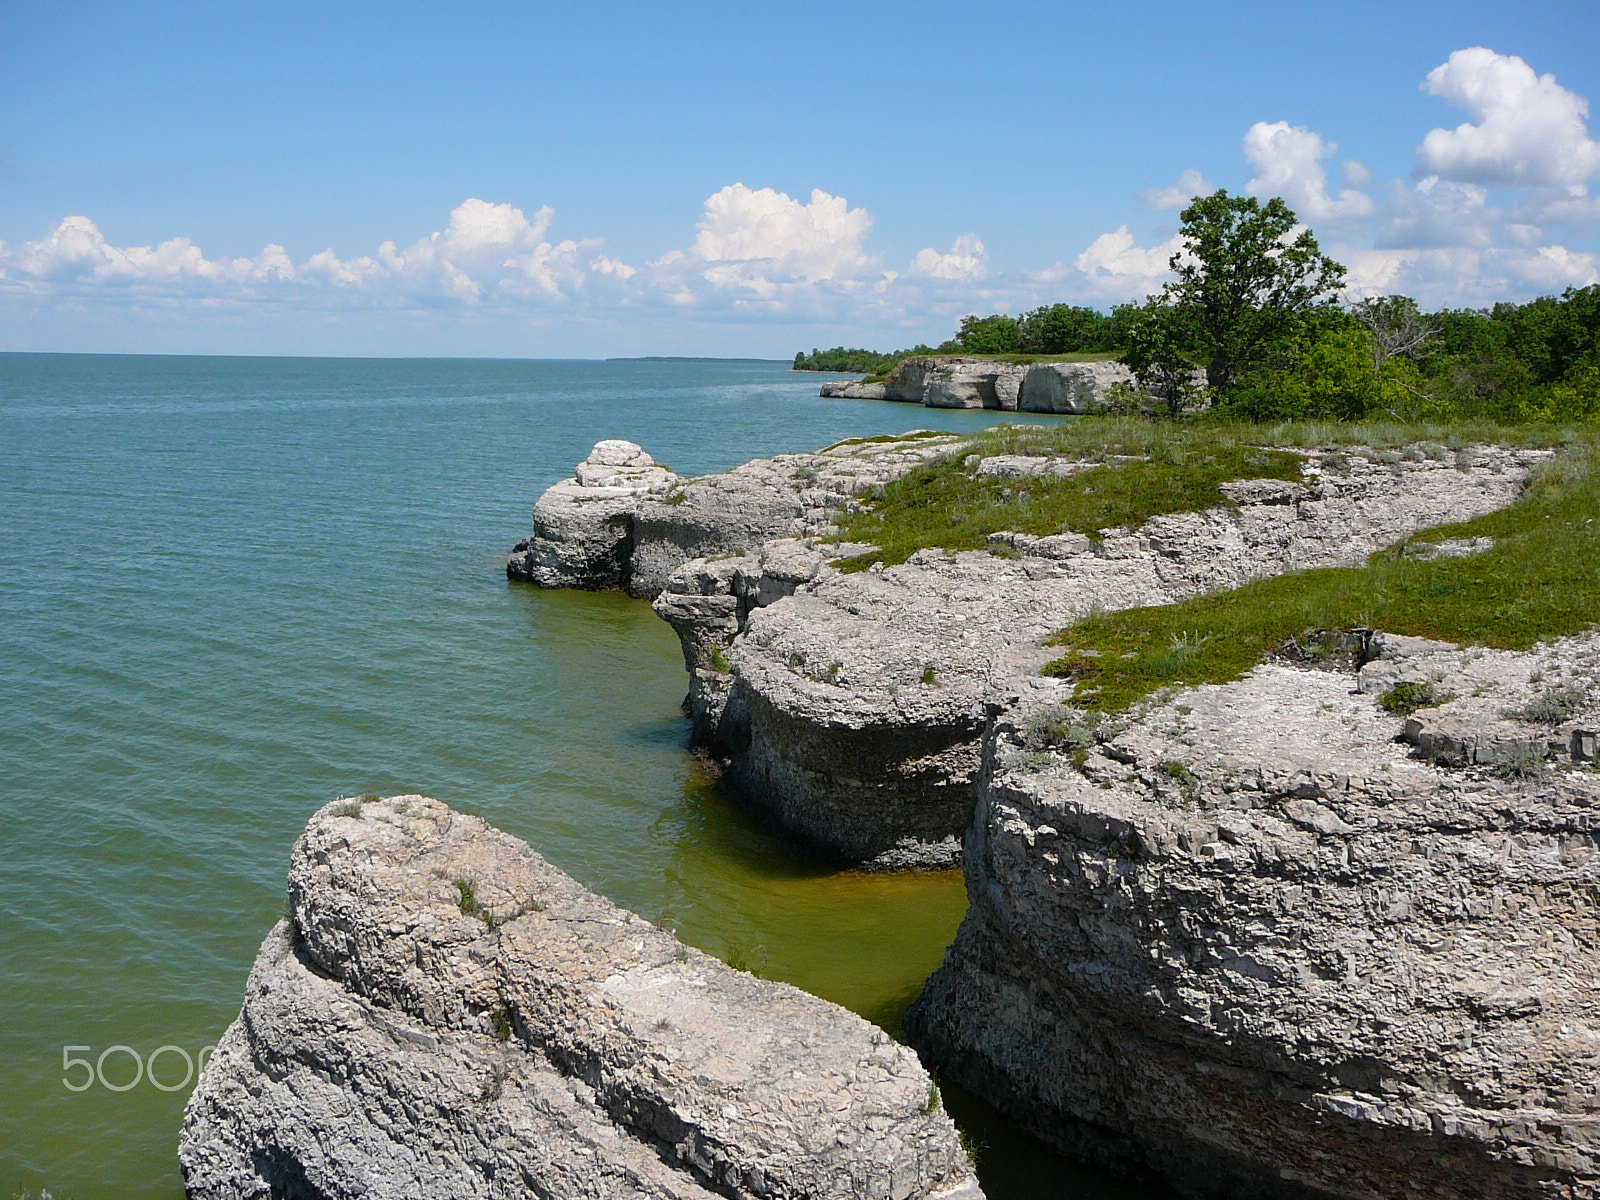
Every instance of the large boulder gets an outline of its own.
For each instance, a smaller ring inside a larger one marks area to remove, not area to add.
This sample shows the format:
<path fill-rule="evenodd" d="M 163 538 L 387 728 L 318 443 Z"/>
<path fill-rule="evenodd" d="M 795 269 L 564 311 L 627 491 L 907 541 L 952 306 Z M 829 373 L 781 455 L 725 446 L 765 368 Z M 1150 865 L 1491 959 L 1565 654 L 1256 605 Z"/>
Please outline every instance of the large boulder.
<path fill-rule="evenodd" d="M 1406 723 L 1338 672 L 1270 664 L 1237 683 L 1188 689 L 1145 707 L 1085 754 L 1021 752 L 1030 712 L 1024 704 L 997 721 L 965 863 L 972 906 L 949 956 L 905 1019 L 911 1041 L 943 1071 L 1065 1151 L 1115 1165 L 1156 1168 L 1192 1197 L 1477 1200 L 1571 1200 L 1600 1194 L 1600 1002 L 1592 982 L 1600 965 L 1600 855 L 1595 852 L 1600 780 L 1586 765 L 1580 733 L 1594 727 L 1595 704 L 1549 739 L 1558 761 L 1456 768 L 1405 743 Z M 1600 636 L 1589 634 L 1518 655 L 1413 648 L 1390 665 L 1477 705 L 1498 681 L 1494 707 L 1531 703 L 1536 691 L 1588 682 L 1600 656 Z"/>
<path fill-rule="evenodd" d="M 329 805 L 314 816 L 290 857 L 290 916 L 269 934 L 252 970 L 241 1012 L 208 1062 L 185 1113 L 178 1155 L 191 1200 L 443 1200 L 491 1198 L 710 1200 L 981 1198 L 966 1155 L 917 1056 L 859 1017 L 790 987 L 733 970 L 581 887 L 519 841 L 429 798 L 409 796 Z"/>

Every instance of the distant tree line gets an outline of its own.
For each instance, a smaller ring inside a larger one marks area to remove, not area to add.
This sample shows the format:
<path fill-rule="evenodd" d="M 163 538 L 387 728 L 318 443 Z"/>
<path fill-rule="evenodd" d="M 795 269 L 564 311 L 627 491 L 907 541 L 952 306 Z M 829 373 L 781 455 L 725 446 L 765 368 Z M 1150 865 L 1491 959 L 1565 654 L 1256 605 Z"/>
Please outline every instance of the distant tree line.
<path fill-rule="evenodd" d="M 954 336 L 941 345 L 885 354 L 840 348 L 797 355 L 794 367 L 882 374 L 912 354 L 1059 355 L 1111 351 L 1129 365 L 1144 392 L 1173 414 L 1195 409 L 1254 419 L 1433 420 L 1480 418 L 1515 421 L 1600 420 L 1600 284 L 1520 303 L 1422 312 L 1412 298 L 1393 294 L 1340 303 L 1345 268 L 1322 253 L 1316 239 L 1281 199 L 1261 201 L 1220 191 L 1194 201 L 1181 215 L 1183 248 L 1169 262 L 1175 279 L 1141 304 L 1116 305 L 1109 313 L 1067 303 L 1042 306 L 1016 317 L 1004 314 L 964 316 Z"/>
<path fill-rule="evenodd" d="M 793 365 L 793 370 L 857 373 L 868 375 L 885 374 L 903 359 L 919 355 L 936 353 L 936 349 L 925 345 L 919 345 L 910 349 L 885 353 L 857 348 L 846 348 L 841 346 L 826 350 L 814 348 L 809 354 L 803 351 L 796 354 Z"/>

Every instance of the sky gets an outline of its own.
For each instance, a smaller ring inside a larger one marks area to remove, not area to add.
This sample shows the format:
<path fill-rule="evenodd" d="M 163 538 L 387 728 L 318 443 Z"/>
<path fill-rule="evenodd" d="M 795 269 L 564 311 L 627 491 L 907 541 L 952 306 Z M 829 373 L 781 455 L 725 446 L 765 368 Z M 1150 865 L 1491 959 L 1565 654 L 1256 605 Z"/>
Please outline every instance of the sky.
<path fill-rule="evenodd" d="M 0 3 L 0 350 L 196 353 L 596 357 L 645 354 L 787 356 L 812 346 L 938 343 L 965 313 L 1017 312 L 1057 300 L 1106 307 L 1160 289 L 1187 198 L 1213 189 L 1284 198 L 1349 272 L 1350 297 L 1403 291 L 1431 308 L 1518 301 L 1600 281 L 1600 145 L 1589 103 L 1600 96 L 1600 5 L 1593 0 L 1429 3 L 887 3 L 473 4 Z"/>

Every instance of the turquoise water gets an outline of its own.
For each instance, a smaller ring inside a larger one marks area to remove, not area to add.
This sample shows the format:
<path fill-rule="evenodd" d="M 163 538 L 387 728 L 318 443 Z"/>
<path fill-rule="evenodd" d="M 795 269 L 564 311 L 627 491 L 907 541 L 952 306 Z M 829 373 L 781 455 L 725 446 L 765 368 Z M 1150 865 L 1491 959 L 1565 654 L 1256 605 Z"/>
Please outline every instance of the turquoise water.
<path fill-rule="evenodd" d="M 603 437 L 630 437 L 682 472 L 722 470 L 750 457 L 916 427 L 978 429 L 996 416 L 817 398 L 818 378 L 762 363 L 251 359 L 0 354 L 0 778 L 6 822 L 0 857 L 0 1197 L 48 1186 L 59 1200 L 179 1197 L 174 1151 L 188 1056 L 213 1043 L 234 1015 L 257 943 L 281 910 L 287 853 L 310 811 L 340 793 L 422 791 L 479 814 L 528 841 L 582 881 L 716 953 L 742 952 L 771 976 L 791 980 L 890 1026 L 942 953 L 965 907 L 959 876 L 880 877 L 831 872 L 788 856 L 699 778 L 685 748 L 682 665 L 675 638 L 645 605 L 617 595 L 544 592 L 504 580 L 504 552 L 529 529 L 532 502 Z M 1130 1194 L 1007 1140 L 992 1194 L 1103 1197 Z M 102 1067 L 84 1091 L 85 1067 L 63 1068 L 63 1053 Z M 136 1071 L 157 1051 L 153 1080 Z"/>

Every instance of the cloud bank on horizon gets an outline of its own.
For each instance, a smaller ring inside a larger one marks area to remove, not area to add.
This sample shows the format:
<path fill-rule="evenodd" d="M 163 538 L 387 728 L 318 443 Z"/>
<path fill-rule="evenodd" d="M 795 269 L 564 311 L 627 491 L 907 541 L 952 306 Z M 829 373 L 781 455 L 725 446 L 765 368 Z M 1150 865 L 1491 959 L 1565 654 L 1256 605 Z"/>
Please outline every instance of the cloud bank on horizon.
<path fill-rule="evenodd" d="M 456 207 L 444 228 L 405 247 L 386 240 L 371 254 L 346 258 L 329 249 L 297 262 L 277 243 L 248 258 L 209 258 L 190 238 L 178 236 L 155 246 L 118 247 L 85 215 L 68 215 L 40 239 L 0 244 L 0 298 L 39 308 L 270 307 L 276 311 L 571 313 L 604 320 L 644 314 L 714 321 L 851 326 L 874 330 L 947 324 L 957 312 L 1011 310 L 1059 300 L 1100 305 L 1139 298 L 1160 287 L 1179 243 L 1176 234 L 1143 246 L 1127 224 L 1094 238 L 1074 259 L 1019 271 L 994 271 L 979 233 L 961 232 L 944 250 L 926 246 L 905 262 L 891 263 L 869 246 L 874 215 L 820 189 L 805 199 L 735 181 L 706 198 L 693 238 L 655 259 L 630 263 L 609 255 L 602 237 L 555 237 L 556 212 L 470 197 Z M 1588 102 L 1518 57 L 1475 46 L 1457 51 L 1422 80 L 1422 90 L 1467 114 L 1465 123 L 1428 130 L 1417 147 L 1412 177 L 1378 181 L 1358 159 L 1335 161 L 1339 147 L 1316 131 L 1281 121 L 1258 121 L 1242 135 L 1246 193 L 1282 197 L 1348 268 L 1352 296 L 1403 291 L 1431 307 L 1519 299 L 1600 281 L 1600 255 L 1565 244 L 1592 238 L 1600 225 L 1600 145 L 1588 128 Z M 1194 166 L 1173 183 L 1140 193 L 1141 204 L 1175 230 L 1172 214 L 1214 185 Z"/>

